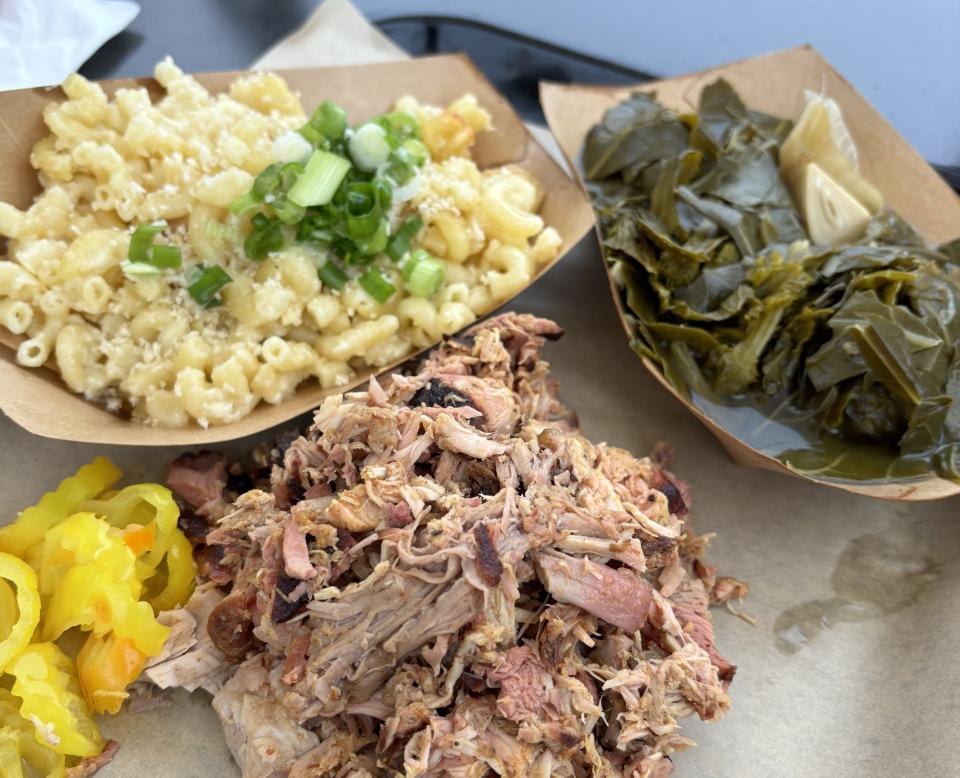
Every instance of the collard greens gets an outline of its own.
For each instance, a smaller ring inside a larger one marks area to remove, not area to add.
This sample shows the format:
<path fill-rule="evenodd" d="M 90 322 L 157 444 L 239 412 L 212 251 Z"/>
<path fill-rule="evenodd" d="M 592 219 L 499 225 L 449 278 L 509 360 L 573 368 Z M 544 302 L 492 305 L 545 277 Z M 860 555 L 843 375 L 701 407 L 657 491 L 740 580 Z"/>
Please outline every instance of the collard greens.
<path fill-rule="evenodd" d="M 747 109 L 727 82 L 720 80 L 704 89 L 697 115 L 680 115 L 660 105 L 653 95 L 638 93 L 608 111 L 588 135 L 582 161 L 601 228 L 605 254 L 631 316 L 637 351 L 655 361 L 672 384 L 723 423 L 736 428 L 737 414 L 724 411 L 749 406 L 762 410 L 768 419 L 800 434 L 787 437 L 805 444 L 772 449 L 753 424 L 730 430 L 751 444 L 821 477 L 870 479 L 935 472 L 948 479 L 960 479 L 960 239 L 932 251 L 896 213 L 880 212 L 857 243 L 836 247 L 814 246 L 778 170 L 779 149 L 792 124 Z"/>

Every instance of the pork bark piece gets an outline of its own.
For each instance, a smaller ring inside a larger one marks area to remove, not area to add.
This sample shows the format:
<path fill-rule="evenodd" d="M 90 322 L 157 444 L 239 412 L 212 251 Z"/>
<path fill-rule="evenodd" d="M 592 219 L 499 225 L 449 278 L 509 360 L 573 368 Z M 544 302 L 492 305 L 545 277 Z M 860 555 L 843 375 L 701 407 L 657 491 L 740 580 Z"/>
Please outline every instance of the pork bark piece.
<path fill-rule="evenodd" d="M 254 646 L 253 627 L 253 619 L 256 591 L 251 587 L 236 589 L 216 605 L 210 613 L 207 623 L 207 631 L 215 647 L 230 660 L 236 662 L 242 661 Z"/>
<path fill-rule="evenodd" d="M 177 459 L 171 464 L 167 478 L 167 483 L 172 490 L 181 497 L 192 507 L 199 510 L 217 504 L 223 497 L 223 491 L 227 482 L 226 459 L 223 455 L 208 451 L 195 454 L 187 454 Z"/>
<path fill-rule="evenodd" d="M 484 524 L 479 523 L 474 526 L 473 532 L 476 542 L 476 564 L 480 576 L 488 586 L 493 587 L 498 585 L 502 576 L 504 568 L 491 539 L 488 527 Z"/>

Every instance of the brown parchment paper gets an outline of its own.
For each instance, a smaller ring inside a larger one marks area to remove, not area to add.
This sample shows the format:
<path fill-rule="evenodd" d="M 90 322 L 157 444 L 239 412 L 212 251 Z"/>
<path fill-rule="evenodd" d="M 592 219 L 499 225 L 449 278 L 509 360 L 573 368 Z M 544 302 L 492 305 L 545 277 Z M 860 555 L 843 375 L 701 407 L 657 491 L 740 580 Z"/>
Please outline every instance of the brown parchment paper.
<path fill-rule="evenodd" d="M 535 175 L 546 193 L 539 213 L 564 239 L 558 257 L 539 271 L 537 278 L 556 264 L 592 226 L 594 216 L 584 196 L 556 162 L 533 138 L 510 106 L 463 54 L 339 67 L 277 70 L 298 93 L 307 112 L 327 97 L 346 107 L 352 121 L 359 121 L 388 109 L 397 98 L 410 93 L 425 103 L 446 105 L 464 93 L 473 93 L 493 115 L 494 132 L 480 134 L 473 155 L 481 169 L 514 162 Z M 34 434 L 65 440 L 151 446 L 205 444 L 242 437 L 274 426 L 315 406 L 332 390 L 322 390 L 314 379 L 303 384 L 291 399 L 277 405 L 259 404 L 249 416 L 229 425 L 175 429 L 152 428 L 121 419 L 71 393 L 52 369 L 27 370 L 15 364 L 14 355 L 21 338 L 0 331 L 0 410 Z M 25 208 L 39 188 L 35 171 L 29 165 L 30 148 L 47 133 L 42 121 L 42 108 L 52 101 L 65 99 L 59 88 L 51 90 L 31 89 L 0 93 L 0 136 L 12 140 L 0 146 L 0 200 Z M 213 93 L 225 91 L 239 73 L 198 74 L 197 79 Z M 139 84 L 160 92 L 153 79 L 102 82 L 109 94 L 116 88 Z M 350 385 L 358 385 L 382 369 L 360 371 Z M 298 38 L 297 50 L 308 49 Z"/>
<path fill-rule="evenodd" d="M 687 719 L 683 730 L 698 742 L 698 748 L 676 755 L 677 775 L 704 778 L 880 778 L 960 775 L 960 753 L 953 746 L 960 709 L 960 664 L 954 658 L 960 626 L 960 523 L 958 499 L 918 505 L 884 503 L 734 464 L 707 430 L 654 381 L 626 345 L 609 293 L 594 239 L 583 240 L 563 263 L 515 300 L 513 308 L 556 318 L 568 329 L 566 337 L 546 350 L 565 400 L 578 410 L 584 430 L 592 438 L 647 453 L 657 440 L 669 440 L 676 448 L 675 470 L 690 482 L 694 497 L 693 517 L 699 532 L 716 531 L 709 560 L 753 584 L 743 608 L 758 621 L 755 628 L 722 611 L 714 612 L 718 645 L 740 668 L 730 690 L 733 706 L 726 718 L 709 726 Z M 107 778 L 236 778 L 240 773 L 231 761 L 207 695 L 176 695 L 171 706 L 140 714 L 125 713 L 102 722 L 105 734 L 122 740 L 116 760 L 99 774 Z M 185 449 L 174 447 L 148 449 L 60 442 L 35 437 L 0 416 L 0 520 L 5 521 L 94 455 L 107 454 L 124 469 L 128 481 L 163 477 L 167 462 Z M 802 641 L 796 622 L 815 622 L 821 613 L 833 614 L 823 627 Z M 242 453 L 266 435 L 215 447 Z"/>
<path fill-rule="evenodd" d="M 777 116 L 798 118 L 805 104 L 804 90 L 824 93 L 837 101 L 856 144 L 862 173 L 881 190 L 886 204 L 904 216 L 933 245 L 960 235 L 960 198 L 920 156 L 827 61 L 807 45 L 716 67 L 689 75 L 627 87 L 613 87 L 541 83 L 541 101 L 546 117 L 571 169 L 579 174 L 583 143 L 590 128 L 599 121 L 605 111 L 635 91 L 655 92 L 659 101 L 679 111 L 695 111 L 702 88 L 721 77 L 729 81 L 749 107 Z M 737 463 L 795 475 L 786 465 L 741 441 L 687 400 L 666 379 L 652 360 L 638 357 L 664 388 L 673 395 L 714 434 Z M 943 498 L 960 494 L 960 484 L 936 477 L 879 484 L 848 482 L 820 481 L 836 488 L 885 499 L 918 501 Z M 633 337 L 620 290 L 611 276 L 609 289 L 626 333 Z"/>

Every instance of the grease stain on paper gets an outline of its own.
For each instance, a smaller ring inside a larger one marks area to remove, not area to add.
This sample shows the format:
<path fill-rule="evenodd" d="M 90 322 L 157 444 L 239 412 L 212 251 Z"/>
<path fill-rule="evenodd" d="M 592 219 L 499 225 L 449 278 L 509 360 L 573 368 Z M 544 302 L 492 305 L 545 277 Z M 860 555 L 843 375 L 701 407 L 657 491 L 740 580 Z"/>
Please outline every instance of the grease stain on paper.
<path fill-rule="evenodd" d="M 777 649 L 783 654 L 793 654 L 816 639 L 821 632 L 836 624 L 860 622 L 898 612 L 914 603 L 937 576 L 937 566 L 931 555 L 932 543 L 921 535 L 924 529 L 920 521 L 908 526 L 891 526 L 884 534 L 868 533 L 854 538 L 846 546 L 839 557 L 830 581 L 836 597 L 804 602 L 783 612 L 777 617 L 774 627 Z"/>

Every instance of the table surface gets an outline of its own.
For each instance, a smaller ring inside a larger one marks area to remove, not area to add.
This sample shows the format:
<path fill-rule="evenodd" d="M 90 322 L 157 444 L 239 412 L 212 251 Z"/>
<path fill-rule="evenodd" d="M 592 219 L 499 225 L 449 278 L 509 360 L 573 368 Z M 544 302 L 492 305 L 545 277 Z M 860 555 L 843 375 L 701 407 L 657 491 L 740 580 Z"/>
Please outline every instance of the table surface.
<path fill-rule="evenodd" d="M 960 526 L 957 499 L 918 506 L 876 502 L 779 475 L 735 467 L 712 437 L 655 383 L 628 349 L 615 316 L 593 238 L 584 240 L 559 266 L 515 301 L 511 307 L 556 318 L 569 334 L 547 352 L 567 402 L 578 411 L 586 435 L 644 454 L 659 440 L 669 440 L 677 450 L 676 472 L 692 484 L 697 531 L 717 533 L 709 556 L 725 573 L 749 580 L 753 588 L 744 609 L 758 620 L 753 627 L 722 611 L 715 614 L 718 647 L 741 667 L 732 688 L 733 710 L 715 726 L 686 721 L 683 728 L 700 746 L 677 757 L 678 775 L 819 778 L 824 775 L 863 776 L 960 775 L 960 752 L 950 747 L 960 715 L 960 665 L 954 658 L 960 615 L 954 594 L 960 589 Z M 158 58 L 170 52 L 187 71 L 243 68 L 267 46 L 300 24 L 314 6 L 313 0 L 286 0 L 268 5 L 249 0 L 144 0 L 144 11 L 132 28 L 98 53 L 85 70 L 93 77 L 147 73 Z M 115 763 L 101 773 L 107 778 L 149 775 L 236 776 L 208 701 L 197 694 L 172 708 L 112 719 L 104 729 L 123 743 Z M 12 515 L 83 462 L 102 452 L 116 459 L 131 480 L 160 478 L 176 450 L 141 450 L 58 443 L 34 438 L 0 417 L 0 472 L 7 474 L 0 497 L 0 515 Z M 169 756 L 167 769 L 155 762 L 157 752 Z M 238 441 L 229 448 L 243 451 L 252 441 Z M 377 11 L 387 4 L 359 2 Z"/>

